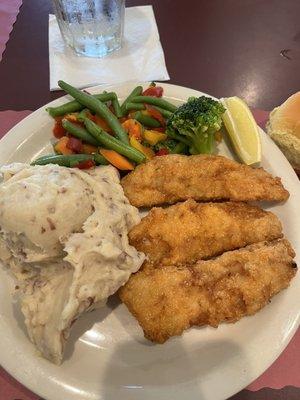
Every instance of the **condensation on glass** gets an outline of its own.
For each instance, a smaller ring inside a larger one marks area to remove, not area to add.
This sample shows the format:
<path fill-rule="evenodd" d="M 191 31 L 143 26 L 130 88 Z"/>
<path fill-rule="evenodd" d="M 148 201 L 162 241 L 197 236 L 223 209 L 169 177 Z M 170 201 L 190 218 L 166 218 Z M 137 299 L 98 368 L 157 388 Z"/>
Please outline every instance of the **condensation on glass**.
<path fill-rule="evenodd" d="M 124 24 L 125 0 L 53 0 L 54 9 L 61 33 L 65 41 L 77 54 L 89 57 L 102 57 L 121 48 L 122 43 Z"/>

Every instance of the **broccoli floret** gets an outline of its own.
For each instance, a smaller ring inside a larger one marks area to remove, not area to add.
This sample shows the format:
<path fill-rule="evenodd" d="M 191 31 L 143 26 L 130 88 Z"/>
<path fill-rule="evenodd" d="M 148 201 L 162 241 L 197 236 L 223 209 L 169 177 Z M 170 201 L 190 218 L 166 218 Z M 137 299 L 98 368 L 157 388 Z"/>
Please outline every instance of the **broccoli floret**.
<path fill-rule="evenodd" d="M 221 116 L 225 111 L 225 109 L 221 103 L 208 97 L 202 96 L 198 98 L 193 97 L 189 98 L 187 102 L 178 108 L 168 120 L 167 125 L 167 134 L 171 137 L 181 141 L 189 146 L 189 150 L 191 154 L 206 153 L 213 153 L 214 135 L 221 128 L 222 122 Z"/>
<path fill-rule="evenodd" d="M 160 150 L 165 148 L 166 149 L 171 153 L 176 146 L 178 142 L 172 139 L 168 139 L 162 142 L 158 142 L 154 147 L 154 149 L 156 152 Z"/>

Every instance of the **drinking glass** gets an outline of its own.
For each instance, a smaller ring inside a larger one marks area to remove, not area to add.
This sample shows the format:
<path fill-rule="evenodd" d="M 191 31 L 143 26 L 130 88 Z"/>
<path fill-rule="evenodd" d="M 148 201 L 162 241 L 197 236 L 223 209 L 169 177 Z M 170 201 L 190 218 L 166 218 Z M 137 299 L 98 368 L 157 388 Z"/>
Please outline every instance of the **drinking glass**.
<path fill-rule="evenodd" d="M 102 57 L 114 51 L 120 49 L 122 43 L 124 23 L 125 0 L 52 0 L 57 20 L 62 36 L 67 44 L 78 54 L 90 57 Z"/>

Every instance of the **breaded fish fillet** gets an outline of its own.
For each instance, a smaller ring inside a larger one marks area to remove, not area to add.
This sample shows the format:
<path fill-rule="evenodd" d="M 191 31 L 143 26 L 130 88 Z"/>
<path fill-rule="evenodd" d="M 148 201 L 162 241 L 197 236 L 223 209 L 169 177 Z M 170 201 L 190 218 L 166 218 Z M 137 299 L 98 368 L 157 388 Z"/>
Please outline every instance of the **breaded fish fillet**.
<path fill-rule="evenodd" d="M 221 156 L 207 155 L 196 155 L 192 156 L 178 155 L 168 155 L 161 157 L 156 157 L 144 164 L 139 165 L 135 170 L 122 179 L 121 183 L 125 193 L 131 204 L 137 207 L 148 207 L 168 203 L 174 203 L 192 198 L 201 201 L 222 200 L 239 201 L 256 201 L 260 200 L 273 201 L 285 201 L 289 196 L 288 191 L 283 187 L 280 178 L 275 178 L 261 168 L 252 168 Z"/>
<path fill-rule="evenodd" d="M 120 298 L 136 318 L 144 331 L 145 337 L 155 342 L 162 343 L 172 336 L 179 335 L 186 329 L 194 325 L 198 326 L 206 324 L 216 327 L 222 322 L 234 322 L 247 315 L 252 315 L 266 305 L 274 295 L 288 286 L 296 271 L 296 265 L 293 261 L 294 253 L 287 240 L 277 240 L 272 242 L 254 244 L 239 250 L 227 252 L 213 260 L 201 261 L 189 266 L 153 266 L 146 262 L 140 271 L 131 276 L 128 282 L 119 291 Z"/>
<path fill-rule="evenodd" d="M 198 203 L 192 200 L 165 208 L 154 208 L 142 220 L 139 224 L 132 228 L 129 234 L 129 243 L 149 257 L 150 261 L 167 265 L 171 264 L 190 263 L 199 259 L 204 259 L 218 255 L 228 250 L 233 250 L 257 242 L 276 239 L 282 236 L 282 230 L 280 221 L 274 214 L 244 203 L 233 202 L 221 203 Z"/>

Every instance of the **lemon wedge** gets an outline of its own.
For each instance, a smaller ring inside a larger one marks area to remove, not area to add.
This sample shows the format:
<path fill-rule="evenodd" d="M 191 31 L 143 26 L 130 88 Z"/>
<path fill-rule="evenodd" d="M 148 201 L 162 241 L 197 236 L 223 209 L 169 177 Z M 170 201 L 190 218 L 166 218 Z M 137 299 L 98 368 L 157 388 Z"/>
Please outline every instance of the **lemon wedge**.
<path fill-rule="evenodd" d="M 235 150 L 240 159 L 247 165 L 258 163 L 261 161 L 261 144 L 259 131 L 255 120 L 247 104 L 241 99 L 235 96 L 235 97 L 224 98 L 220 99 L 221 102 L 226 109 L 225 113 L 223 115 L 223 121 L 232 143 Z"/>

